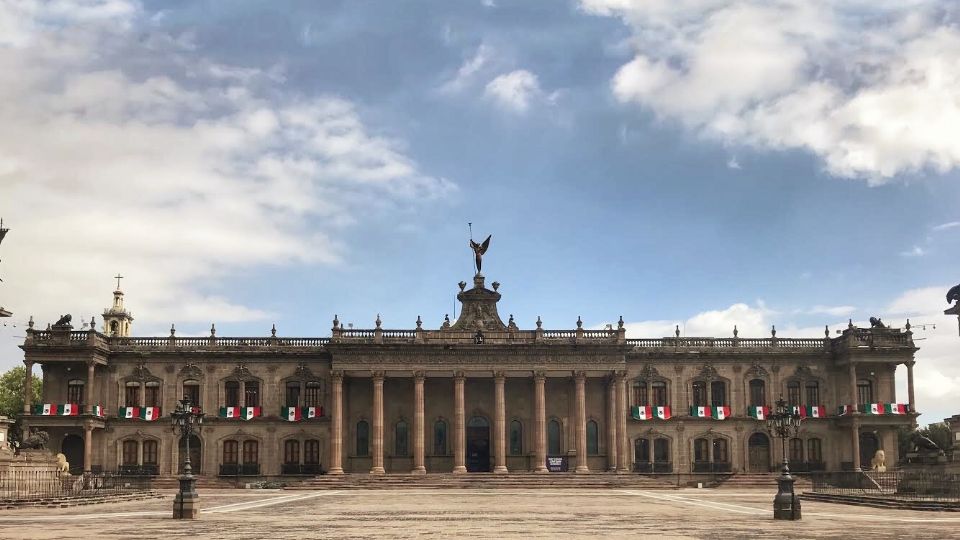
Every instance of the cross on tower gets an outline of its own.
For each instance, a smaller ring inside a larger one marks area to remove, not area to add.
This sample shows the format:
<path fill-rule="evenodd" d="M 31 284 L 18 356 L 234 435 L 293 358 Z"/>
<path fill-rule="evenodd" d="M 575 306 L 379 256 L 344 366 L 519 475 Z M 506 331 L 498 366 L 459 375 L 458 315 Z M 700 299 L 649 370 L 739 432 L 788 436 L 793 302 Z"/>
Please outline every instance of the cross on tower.
<path fill-rule="evenodd" d="M 120 280 L 123 279 L 123 276 L 118 273 L 118 275 L 113 277 L 116 279 L 117 279 L 117 290 L 120 290 Z"/>

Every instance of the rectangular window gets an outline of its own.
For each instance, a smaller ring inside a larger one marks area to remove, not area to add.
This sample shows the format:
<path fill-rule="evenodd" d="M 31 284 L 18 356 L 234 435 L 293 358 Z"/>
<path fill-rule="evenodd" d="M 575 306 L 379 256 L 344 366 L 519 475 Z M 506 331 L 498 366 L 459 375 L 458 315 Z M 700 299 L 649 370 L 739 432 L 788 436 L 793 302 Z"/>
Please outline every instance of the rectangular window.
<path fill-rule="evenodd" d="M 726 389 L 725 382 L 721 381 L 713 381 L 711 384 L 711 406 L 724 406 L 727 404 L 726 395 Z"/>
<path fill-rule="evenodd" d="M 299 441 L 295 440 L 287 440 L 284 444 L 284 464 L 300 464 L 299 449 Z"/>
<path fill-rule="evenodd" d="M 819 390 L 819 386 L 818 382 L 808 382 L 806 385 L 806 405 L 820 405 Z"/>
<path fill-rule="evenodd" d="M 238 447 L 239 449 L 238 441 L 232 440 L 228 440 L 224 442 L 223 449 L 223 464 L 230 465 L 236 465 L 238 462 Z"/>
<path fill-rule="evenodd" d="M 729 463 L 729 457 L 727 451 L 727 441 L 724 439 L 713 439 L 713 461 L 716 463 Z"/>
<path fill-rule="evenodd" d="M 244 383 L 244 406 L 249 407 L 256 407 L 260 406 L 259 393 L 259 383 L 254 381 L 248 381 Z"/>
<path fill-rule="evenodd" d="M 158 442 L 153 440 L 147 440 L 143 442 L 143 465 L 147 466 L 148 465 L 156 466 L 158 463 Z"/>
<path fill-rule="evenodd" d="M 161 405 L 160 400 L 160 382 L 150 382 L 146 384 L 145 391 L 145 401 L 144 406 L 149 407 L 158 407 Z"/>
<path fill-rule="evenodd" d="M 812 438 L 807 441 L 807 458 L 809 462 L 814 463 L 822 463 L 821 440 L 817 438 Z"/>
<path fill-rule="evenodd" d="M 294 407 L 299 406 L 300 394 L 300 382 L 288 382 L 286 385 L 286 396 L 285 403 L 287 407 Z"/>
<path fill-rule="evenodd" d="M 304 464 L 309 465 L 318 465 L 320 462 L 320 440 L 311 439 L 304 442 Z"/>
<path fill-rule="evenodd" d="M 868 404 L 873 403 L 872 383 L 866 380 L 862 380 L 857 382 L 858 404 Z"/>
<path fill-rule="evenodd" d="M 667 406 L 667 387 L 665 382 L 654 382 L 651 387 L 652 389 L 652 406 Z"/>
<path fill-rule="evenodd" d="M 225 406 L 230 407 L 240 407 L 240 383 L 237 381 L 227 381 L 224 386 L 225 390 Z"/>
<path fill-rule="evenodd" d="M 140 406 L 140 384 L 136 382 L 127 382 L 125 388 L 125 398 L 124 402 L 126 407 L 136 407 Z"/>
<path fill-rule="evenodd" d="M 800 398 L 800 384 L 797 382 L 789 382 L 787 388 L 787 400 L 789 406 L 797 406 L 801 405 Z M 815 405 L 816 403 L 812 403 Z"/>
<path fill-rule="evenodd" d="M 695 462 L 709 462 L 709 457 L 708 453 L 709 449 L 709 443 L 707 439 L 696 439 L 694 442 L 694 458 Z"/>
<path fill-rule="evenodd" d="M 138 465 L 138 442 L 134 440 L 128 440 L 123 442 L 122 447 L 122 454 L 123 465 L 128 466 L 134 466 Z"/>
<path fill-rule="evenodd" d="M 765 392 L 765 384 L 764 380 L 754 379 L 749 382 L 750 398 L 750 406 L 762 406 L 766 405 Z"/>
<path fill-rule="evenodd" d="M 304 401 L 304 405 L 310 407 L 322 407 L 322 397 L 321 393 L 322 387 L 321 383 L 317 381 L 310 381 L 306 383 Z"/>
<path fill-rule="evenodd" d="M 247 440 L 243 442 L 243 465 L 251 465 L 259 463 L 258 452 L 258 441 L 254 440 Z"/>
<path fill-rule="evenodd" d="M 641 382 L 633 384 L 633 406 L 638 406 L 647 405 L 648 401 L 647 386 L 645 382 Z"/>
<path fill-rule="evenodd" d="M 693 406 L 699 407 L 702 406 L 707 406 L 708 401 L 707 398 L 707 388 L 705 382 L 698 381 L 693 383 L 692 387 L 693 399 Z"/>
<path fill-rule="evenodd" d="M 192 406 L 200 407 L 200 386 L 198 381 L 188 380 L 183 383 L 183 396 L 189 400 Z"/>
<path fill-rule="evenodd" d="M 84 382 L 77 380 L 73 380 L 68 383 L 68 403 L 79 404 L 84 404 Z"/>
<path fill-rule="evenodd" d="M 789 446 L 789 458 L 791 462 L 799 463 L 803 462 L 803 441 L 798 438 L 791 438 Z"/>
<path fill-rule="evenodd" d="M 669 463 L 671 460 L 669 448 L 669 440 L 664 438 L 659 438 L 654 440 L 654 461 L 657 463 Z"/>

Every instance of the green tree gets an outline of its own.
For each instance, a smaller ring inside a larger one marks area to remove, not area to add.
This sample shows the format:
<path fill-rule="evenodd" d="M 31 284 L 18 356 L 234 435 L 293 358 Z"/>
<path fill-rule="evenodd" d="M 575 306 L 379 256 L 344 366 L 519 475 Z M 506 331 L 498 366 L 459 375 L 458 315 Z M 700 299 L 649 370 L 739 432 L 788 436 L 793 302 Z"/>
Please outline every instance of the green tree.
<path fill-rule="evenodd" d="M 944 422 L 939 422 L 937 423 L 932 423 L 925 427 L 918 430 L 922 435 L 927 437 L 937 444 L 942 450 L 948 451 L 952 447 L 951 433 L 949 428 Z"/>
<path fill-rule="evenodd" d="M 23 393 L 23 385 L 25 373 L 25 367 L 21 366 L 10 369 L 0 377 L 0 414 L 13 418 L 22 413 L 24 404 Z M 42 378 L 35 376 L 32 379 L 33 390 L 32 395 L 32 403 L 37 403 L 40 399 L 42 387 Z"/>

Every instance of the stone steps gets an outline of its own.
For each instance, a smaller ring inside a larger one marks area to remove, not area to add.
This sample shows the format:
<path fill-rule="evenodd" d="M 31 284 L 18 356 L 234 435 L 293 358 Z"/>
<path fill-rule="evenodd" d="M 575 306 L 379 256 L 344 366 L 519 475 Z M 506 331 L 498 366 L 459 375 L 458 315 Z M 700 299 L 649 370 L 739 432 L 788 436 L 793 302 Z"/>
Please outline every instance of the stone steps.
<path fill-rule="evenodd" d="M 960 512 L 960 502 L 913 501 L 909 500 L 896 500 L 871 496 L 843 495 L 812 493 L 803 493 L 801 497 L 802 501 L 812 501 L 845 504 L 878 508 L 890 508 L 908 510 L 935 511 L 949 511 Z"/>
<path fill-rule="evenodd" d="M 730 475 L 719 481 L 717 487 L 732 488 L 767 488 L 777 485 L 777 479 L 780 473 L 740 473 Z M 810 480 L 801 476 L 793 475 L 795 481 L 794 485 L 796 489 L 803 490 L 811 489 L 812 487 Z"/>
<path fill-rule="evenodd" d="M 0 510 L 24 508 L 62 508 L 95 504 L 123 502 L 162 498 L 164 495 L 155 490 L 133 493 L 110 494 L 68 497 L 47 497 L 31 499 L 0 499 Z"/>
<path fill-rule="evenodd" d="M 490 473 L 468 473 L 466 474 L 431 474 L 423 475 L 401 474 L 378 475 L 360 474 L 328 475 L 319 476 L 296 485 L 286 487 L 286 489 L 380 489 L 425 488 L 501 489 L 548 488 L 560 489 L 571 488 L 597 488 L 675 489 L 676 485 L 669 479 L 660 479 L 637 475 L 625 475 L 601 473 L 582 474 L 564 473 L 537 474 L 529 473 L 494 474 Z"/>

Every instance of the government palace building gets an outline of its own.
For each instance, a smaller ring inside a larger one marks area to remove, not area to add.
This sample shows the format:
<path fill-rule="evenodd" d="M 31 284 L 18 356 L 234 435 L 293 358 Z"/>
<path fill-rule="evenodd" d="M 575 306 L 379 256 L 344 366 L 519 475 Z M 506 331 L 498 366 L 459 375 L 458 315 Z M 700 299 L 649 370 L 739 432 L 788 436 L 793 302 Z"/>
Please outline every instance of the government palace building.
<path fill-rule="evenodd" d="M 471 283 L 459 283 L 460 315 L 436 328 L 425 328 L 419 317 L 412 329 L 383 329 L 379 315 L 372 329 L 347 328 L 334 316 L 329 337 L 284 337 L 274 329 L 267 337 L 221 337 L 212 326 L 208 337 L 179 337 L 172 326 L 168 337 L 135 337 L 119 284 L 101 325 L 75 331 L 68 316 L 41 331 L 31 322 L 23 346 L 28 389 L 33 366 L 39 363 L 44 381 L 41 403 L 26 402 L 21 420 L 28 429 L 47 431 L 50 451 L 64 453 L 73 471 L 175 476 L 184 459 L 186 444 L 173 433 L 169 414 L 184 397 L 205 414 L 201 431 L 188 442 L 193 471 L 203 477 L 267 479 L 353 473 L 380 475 L 557 472 L 671 474 L 769 472 L 779 467 L 781 445 L 768 434 L 763 419 L 780 395 L 805 418 L 786 450 L 793 471 L 850 470 L 868 467 L 877 449 L 884 449 L 887 467 L 898 463 L 897 429 L 915 424 L 913 373 L 915 348 L 908 320 L 905 329 L 848 326 L 832 337 L 826 328 L 822 338 L 758 337 L 713 337 L 674 336 L 627 339 L 623 320 L 602 330 L 583 329 L 579 317 L 573 329 L 547 330 L 538 318 L 534 328 L 521 329 L 511 315 L 505 323 L 500 314 L 498 282 L 487 285 L 479 268 Z M 897 396 L 895 375 L 903 364 L 909 396 Z"/>

